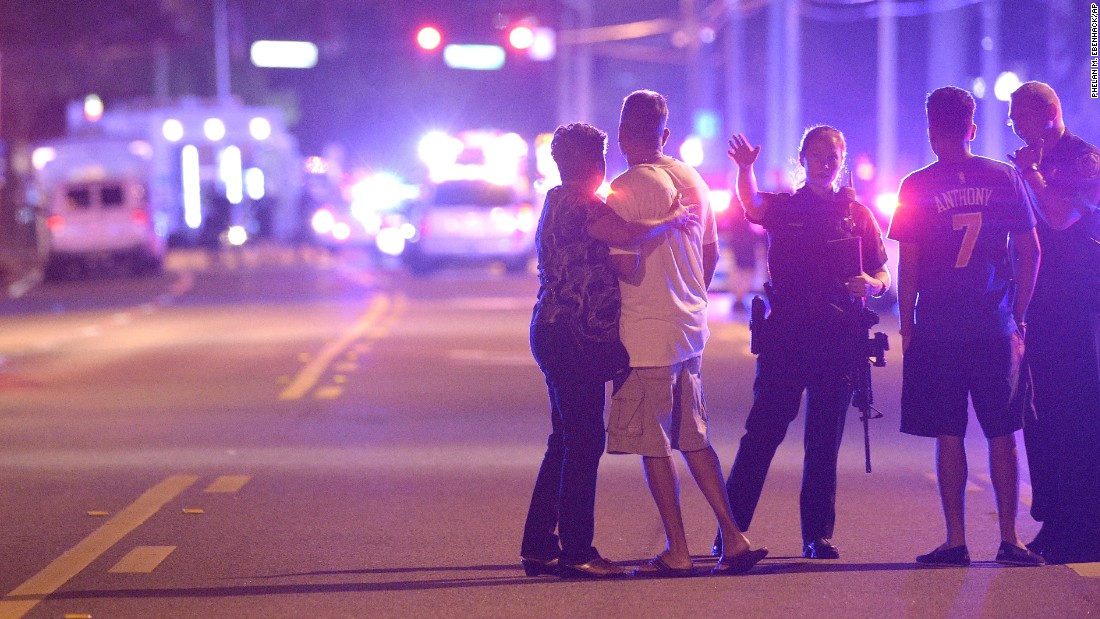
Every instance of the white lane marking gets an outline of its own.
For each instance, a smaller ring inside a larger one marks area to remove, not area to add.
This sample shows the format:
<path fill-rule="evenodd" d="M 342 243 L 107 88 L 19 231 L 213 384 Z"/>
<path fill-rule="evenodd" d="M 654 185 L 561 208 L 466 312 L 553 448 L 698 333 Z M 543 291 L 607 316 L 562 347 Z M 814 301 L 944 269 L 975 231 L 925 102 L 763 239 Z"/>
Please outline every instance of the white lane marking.
<path fill-rule="evenodd" d="M 175 550 L 177 546 L 138 546 L 133 549 L 107 571 L 111 573 L 150 573 L 158 566 Z"/>
<path fill-rule="evenodd" d="M 141 525 L 198 480 L 198 475 L 172 475 L 148 490 L 132 503 L 36 574 L 18 586 L 0 600 L 0 619 L 18 619 L 47 597 L 55 592 L 123 538 Z"/>

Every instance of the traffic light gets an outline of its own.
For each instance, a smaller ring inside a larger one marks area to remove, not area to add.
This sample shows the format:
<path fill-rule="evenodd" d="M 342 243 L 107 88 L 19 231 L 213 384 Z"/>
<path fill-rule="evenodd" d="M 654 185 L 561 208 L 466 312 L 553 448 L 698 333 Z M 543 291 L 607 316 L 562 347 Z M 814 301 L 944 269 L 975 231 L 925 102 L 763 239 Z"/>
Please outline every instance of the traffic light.
<path fill-rule="evenodd" d="M 423 26 L 417 33 L 416 38 L 418 46 L 424 50 L 431 51 L 436 49 L 442 44 L 442 36 L 439 30 L 432 26 Z"/>
<path fill-rule="evenodd" d="M 531 48 L 535 41 L 535 35 L 531 27 L 524 25 L 514 26 L 509 32 L 508 39 L 510 46 L 517 50 L 527 50 Z"/>
<path fill-rule="evenodd" d="M 520 23 L 508 30 L 508 43 L 512 49 L 536 61 L 543 61 L 550 60 L 556 55 L 556 34 L 553 29 L 525 23 Z"/>

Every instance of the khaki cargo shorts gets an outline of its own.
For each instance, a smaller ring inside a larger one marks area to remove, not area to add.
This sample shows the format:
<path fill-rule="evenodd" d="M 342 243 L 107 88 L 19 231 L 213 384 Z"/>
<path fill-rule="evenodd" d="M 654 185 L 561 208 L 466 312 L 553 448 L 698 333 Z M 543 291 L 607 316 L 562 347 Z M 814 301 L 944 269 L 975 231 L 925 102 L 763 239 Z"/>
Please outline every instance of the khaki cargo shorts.
<path fill-rule="evenodd" d="M 707 417 L 701 382 L 701 357 L 697 356 L 672 366 L 632 368 L 629 376 L 613 396 L 608 428 L 607 452 L 611 454 L 635 454 L 652 457 L 668 457 L 674 449 L 682 452 L 699 450 L 710 446 L 707 434 Z"/>

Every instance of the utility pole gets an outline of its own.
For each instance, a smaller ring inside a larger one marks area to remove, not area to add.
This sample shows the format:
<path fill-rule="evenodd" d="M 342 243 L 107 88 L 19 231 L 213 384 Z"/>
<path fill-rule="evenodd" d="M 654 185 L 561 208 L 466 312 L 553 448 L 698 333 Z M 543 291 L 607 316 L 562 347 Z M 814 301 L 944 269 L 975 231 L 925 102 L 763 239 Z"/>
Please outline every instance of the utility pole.
<path fill-rule="evenodd" d="M 214 31 L 216 84 L 217 98 L 220 104 L 225 104 L 231 101 L 231 93 L 228 24 L 227 0 L 214 0 Z"/>
<path fill-rule="evenodd" d="M 895 192 L 899 182 L 897 176 L 897 155 L 898 145 L 897 110 L 898 106 L 897 85 L 898 58 L 897 43 L 897 20 L 894 0 L 879 0 L 877 66 L 877 150 L 878 167 L 876 188 L 879 193 L 890 193 Z"/>
<path fill-rule="evenodd" d="M 1007 106 L 995 97 L 995 85 L 1001 67 L 1000 52 L 1000 32 L 1001 0 L 983 0 L 981 7 L 981 34 L 980 69 L 986 88 L 985 96 L 979 100 L 979 123 L 980 154 L 1001 160 L 1005 157 L 1004 144 L 1005 119 L 1007 115 Z"/>
<path fill-rule="evenodd" d="M 782 185 L 787 183 L 788 160 L 800 137 L 801 113 L 800 99 L 801 92 L 799 40 L 800 32 L 800 13 L 798 0 L 773 0 L 768 9 L 767 21 L 768 29 L 768 43 L 766 90 L 766 125 L 764 147 L 768 176 L 764 182 L 772 186 L 777 179 Z"/>

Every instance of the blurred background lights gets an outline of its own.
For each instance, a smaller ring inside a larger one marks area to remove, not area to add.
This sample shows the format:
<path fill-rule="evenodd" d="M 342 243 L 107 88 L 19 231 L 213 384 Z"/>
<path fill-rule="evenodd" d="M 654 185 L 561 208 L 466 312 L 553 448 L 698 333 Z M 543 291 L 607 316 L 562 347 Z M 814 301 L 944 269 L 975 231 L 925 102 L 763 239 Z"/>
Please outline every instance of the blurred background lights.
<path fill-rule="evenodd" d="M 172 142 L 178 142 L 183 138 L 184 132 L 184 128 L 182 124 L 178 119 L 170 118 L 164 121 L 162 125 L 162 134 L 167 141 Z"/>
<path fill-rule="evenodd" d="M 525 50 L 531 48 L 535 41 L 535 36 L 532 28 L 525 26 L 518 26 L 509 31 L 509 44 L 514 48 L 520 50 Z"/>
<path fill-rule="evenodd" d="M 1015 72 L 1007 71 L 998 75 L 994 84 L 994 94 L 997 100 L 1006 102 L 1010 101 L 1011 95 L 1022 83 L 1019 77 Z"/>
<path fill-rule="evenodd" d="M 400 256 L 404 251 L 406 243 L 406 239 L 402 231 L 399 228 L 389 227 L 380 230 L 375 239 L 376 246 L 381 253 L 392 256 Z"/>
<path fill-rule="evenodd" d="M 102 118 L 104 111 L 104 105 L 102 99 L 96 94 L 88 94 L 84 100 L 84 115 L 87 120 L 91 122 L 97 122 Z"/>
<path fill-rule="evenodd" d="M 183 194 L 185 224 L 192 229 L 198 229 L 202 221 L 201 186 L 199 154 L 196 145 L 185 145 L 181 151 L 181 179 Z"/>
<path fill-rule="evenodd" d="M 426 26 L 419 30 L 416 37 L 418 45 L 423 49 L 428 50 L 433 50 L 439 47 L 442 41 L 442 37 L 440 31 L 434 27 Z"/>
<path fill-rule="evenodd" d="M 204 134 L 210 141 L 218 141 L 224 138 L 226 134 L 226 128 L 224 122 L 217 118 L 210 118 L 205 121 L 203 125 Z"/>
<path fill-rule="evenodd" d="M 898 195 L 895 193 L 883 193 L 876 196 L 874 202 L 875 207 L 883 216 L 892 216 L 898 205 Z"/>
<path fill-rule="evenodd" d="M 239 204 L 243 201 L 244 187 L 242 164 L 242 154 L 240 148 L 236 146 L 229 146 L 221 152 L 218 160 L 219 176 L 224 186 L 227 200 L 233 204 Z"/>
<path fill-rule="evenodd" d="M 248 239 L 248 234 L 245 228 L 240 225 L 233 225 L 226 231 L 226 241 L 233 246 L 242 246 Z"/>
<path fill-rule="evenodd" d="M 709 194 L 709 201 L 712 211 L 716 213 L 722 213 L 726 211 L 730 208 L 732 201 L 732 192 L 729 190 L 712 190 Z"/>
<path fill-rule="evenodd" d="M 862 153 L 856 157 L 855 164 L 854 173 L 857 178 L 863 181 L 869 181 L 873 179 L 875 175 L 875 167 L 867 154 Z"/>
<path fill-rule="evenodd" d="M 250 120 L 249 125 L 250 134 L 255 140 L 262 141 L 268 139 L 272 133 L 272 127 L 270 121 L 262 117 L 255 117 Z"/>
<path fill-rule="evenodd" d="M 985 97 L 987 87 L 984 78 L 979 76 L 980 77 L 975 78 L 972 85 L 972 91 L 975 98 L 981 99 Z"/>
<path fill-rule="evenodd" d="M 246 169 L 244 176 L 245 192 L 251 200 L 256 201 L 262 199 L 266 193 L 265 186 L 265 177 L 262 169 L 254 167 Z"/>
<path fill-rule="evenodd" d="M 33 150 L 31 158 L 33 167 L 37 170 L 42 170 L 50 162 L 57 158 L 57 154 L 56 149 L 49 147 L 40 147 Z"/>
<path fill-rule="evenodd" d="M 494 45 L 458 45 L 452 44 L 444 47 L 443 54 L 444 61 L 447 66 L 454 69 L 481 70 L 497 70 L 503 67 L 505 60 L 505 52 L 502 47 Z"/>
<path fill-rule="evenodd" d="M 704 160 L 704 150 L 702 140 L 697 136 L 691 135 L 681 144 L 680 153 L 682 161 L 693 167 L 700 166 Z"/>
<path fill-rule="evenodd" d="M 548 61 L 553 59 L 556 54 L 556 34 L 553 29 L 544 27 L 538 27 L 533 29 L 534 38 L 531 46 L 528 50 L 529 57 L 537 61 Z"/>
<path fill-rule="evenodd" d="M 262 40 L 253 42 L 250 49 L 250 60 L 255 67 L 270 68 L 307 69 L 315 67 L 318 60 L 318 48 L 314 43 L 305 41 L 283 41 Z"/>

